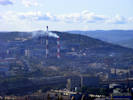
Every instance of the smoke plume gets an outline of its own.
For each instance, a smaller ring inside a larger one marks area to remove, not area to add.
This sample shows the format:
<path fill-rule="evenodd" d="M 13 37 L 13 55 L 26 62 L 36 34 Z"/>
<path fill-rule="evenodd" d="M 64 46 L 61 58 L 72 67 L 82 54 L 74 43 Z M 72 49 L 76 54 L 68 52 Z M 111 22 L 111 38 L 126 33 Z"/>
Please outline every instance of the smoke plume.
<path fill-rule="evenodd" d="M 55 38 L 59 38 L 60 37 L 56 34 L 52 32 L 48 32 L 48 36 L 55 37 Z"/>
<path fill-rule="evenodd" d="M 32 31 L 32 36 L 35 37 L 40 37 L 43 36 L 41 37 L 46 36 L 47 31 L 46 33 L 46 31 L 34 31 L 33 33 Z M 48 34 L 49 37 L 53 37 L 58 38 L 60 37 L 58 35 L 54 33 L 49 31 Z"/>

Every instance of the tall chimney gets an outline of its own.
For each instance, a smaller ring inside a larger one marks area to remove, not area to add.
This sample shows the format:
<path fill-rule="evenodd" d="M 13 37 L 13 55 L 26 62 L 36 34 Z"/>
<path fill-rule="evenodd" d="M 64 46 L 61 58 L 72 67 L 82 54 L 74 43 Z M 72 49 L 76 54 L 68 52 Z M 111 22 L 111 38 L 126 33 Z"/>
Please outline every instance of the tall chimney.
<path fill-rule="evenodd" d="M 49 55 L 49 51 L 48 44 L 48 26 L 47 26 L 46 39 L 46 59 Z"/>
<path fill-rule="evenodd" d="M 59 42 L 59 38 L 57 38 L 57 57 L 59 60 L 60 56 L 60 47 Z"/>

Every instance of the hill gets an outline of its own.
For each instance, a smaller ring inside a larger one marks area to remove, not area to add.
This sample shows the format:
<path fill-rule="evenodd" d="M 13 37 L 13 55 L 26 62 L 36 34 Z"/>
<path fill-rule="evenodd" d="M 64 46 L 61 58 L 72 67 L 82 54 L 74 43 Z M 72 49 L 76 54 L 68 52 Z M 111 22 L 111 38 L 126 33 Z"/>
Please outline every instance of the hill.
<path fill-rule="evenodd" d="M 84 50 L 88 49 L 94 51 L 99 52 L 103 51 L 101 52 L 128 52 L 126 53 L 130 52 L 133 52 L 133 50 L 125 47 L 120 46 L 120 45 L 108 43 L 109 42 L 102 41 L 99 39 L 94 38 L 80 34 L 78 34 L 78 31 L 74 31 L 74 33 L 72 34 L 67 32 L 51 31 L 54 33 L 58 35 L 59 35 L 61 41 L 62 40 L 67 42 L 65 43 L 79 43 L 82 45 L 79 47 L 79 51 L 80 49 Z M 1 40 L 8 41 L 8 40 L 13 41 L 14 39 L 15 38 L 23 38 L 27 37 L 32 36 L 32 33 L 34 32 L 0 32 L 0 40 L 3 41 Z M 104 31 L 100 30 L 98 31 L 92 32 L 94 35 L 94 33 L 99 34 L 103 34 L 101 35 L 107 34 L 111 34 L 109 35 L 113 36 L 113 34 L 115 34 L 116 30 L 108 31 Z M 118 32 L 117 30 L 117 35 L 114 35 L 115 36 L 117 37 L 118 33 L 121 34 L 125 34 L 125 32 L 121 31 Z M 129 33 L 127 33 L 127 37 L 129 37 L 132 33 L 132 31 L 129 31 Z M 50 38 L 53 39 L 55 40 L 55 38 Z M 91 34 L 91 33 L 90 31 L 89 34 Z M 40 32 L 39 30 L 38 32 Z M 111 33 L 112 31 L 113 33 Z"/>
<path fill-rule="evenodd" d="M 97 30 L 95 31 L 66 31 L 69 33 L 80 34 L 88 36 L 95 38 L 97 38 L 101 40 L 106 41 L 114 42 L 123 40 L 132 39 L 133 37 L 133 30 L 110 30 L 106 31 L 102 30 Z"/>
<path fill-rule="evenodd" d="M 68 44 L 69 43 L 79 43 L 81 44 L 80 49 L 87 49 L 85 48 L 89 49 L 88 48 L 93 50 L 96 51 L 111 52 L 128 52 L 126 53 L 130 52 L 133 52 L 133 50 L 125 47 L 120 46 L 120 45 L 108 43 L 108 42 L 101 41 L 100 39 L 91 38 L 91 37 L 79 34 L 71 34 L 66 32 L 62 32 L 52 31 L 55 33 L 59 35 L 60 36 L 60 40 L 66 40 Z"/>
<path fill-rule="evenodd" d="M 11 41 L 15 39 L 13 38 L 18 38 L 30 36 L 32 35 L 28 32 L 21 32 L 15 31 L 13 32 L 0 32 L 0 41 L 6 41 L 10 40 Z"/>
<path fill-rule="evenodd" d="M 117 44 L 127 47 L 133 47 L 133 38 L 131 39 L 123 40 L 115 42 L 115 44 Z"/>

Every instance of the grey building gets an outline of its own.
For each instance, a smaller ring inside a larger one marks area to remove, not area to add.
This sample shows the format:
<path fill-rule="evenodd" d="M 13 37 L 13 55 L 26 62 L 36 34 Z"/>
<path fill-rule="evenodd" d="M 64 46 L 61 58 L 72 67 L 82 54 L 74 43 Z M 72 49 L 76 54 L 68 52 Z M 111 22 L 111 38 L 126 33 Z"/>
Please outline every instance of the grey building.
<path fill-rule="evenodd" d="M 70 90 L 70 89 L 74 90 L 76 86 L 77 87 L 81 87 L 80 86 L 82 87 L 84 86 L 93 87 L 98 87 L 99 85 L 99 77 L 82 77 L 76 76 L 78 77 L 72 77 L 72 78 L 67 80 L 66 88 Z"/>
<path fill-rule="evenodd" d="M 75 87 L 80 87 L 81 83 L 81 78 L 79 77 L 72 77 L 72 78 L 67 80 L 67 82 L 66 86 L 69 90 L 72 89 L 73 89 L 74 91 Z"/>
<path fill-rule="evenodd" d="M 98 87 L 99 85 L 99 77 L 81 77 L 81 87 L 85 86 L 92 87 Z"/>

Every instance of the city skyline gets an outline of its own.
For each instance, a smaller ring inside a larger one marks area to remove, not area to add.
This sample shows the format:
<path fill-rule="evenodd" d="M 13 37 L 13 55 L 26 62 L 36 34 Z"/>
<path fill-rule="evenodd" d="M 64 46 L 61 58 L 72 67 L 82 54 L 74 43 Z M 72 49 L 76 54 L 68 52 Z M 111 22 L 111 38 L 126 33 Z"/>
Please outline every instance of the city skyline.
<path fill-rule="evenodd" d="M 46 30 L 46 29 L 47 24 L 49 26 L 49 30 L 61 31 L 76 30 L 84 30 L 82 31 L 91 30 L 110 30 L 114 29 L 127 30 L 133 30 L 133 15 L 132 11 L 133 9 L 133 5 L 132 7 L 133 1 L 131 0 L 110 0 L 112 1 L 106 0 L 81 0 L 83 1 L 69 0 L 65 1 L 61 0 L 54 0 L 56 1 L 50 0 L 18 0 L 0 0 L 0 28 L 1 26 L 0 31 L 27 31 Z"/>

